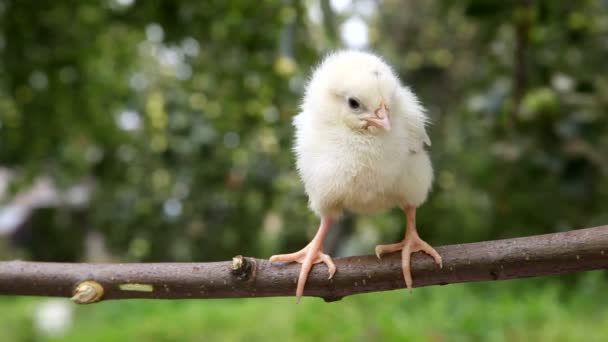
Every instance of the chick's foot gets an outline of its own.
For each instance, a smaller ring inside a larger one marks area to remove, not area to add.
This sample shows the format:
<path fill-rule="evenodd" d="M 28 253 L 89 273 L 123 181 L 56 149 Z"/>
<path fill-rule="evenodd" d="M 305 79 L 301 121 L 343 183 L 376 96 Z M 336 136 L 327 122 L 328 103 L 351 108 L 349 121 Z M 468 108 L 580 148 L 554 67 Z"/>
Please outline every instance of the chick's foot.
<path fill-rule="evenodd" d="M 420 251 L 422 251 L 433 257 L 437 265 L 442 269 L 442 259 L 438 252 L 426 242 L 417 235 L 413 237 L 406 238 L 402 241 L 394 244 L 380 245 L 376 245 L 375 252 L 379 259 L 384 254 L 395 252 L 401 250 L 402 258 L 402 270 L 406 285 L 410 291 L 413 283 L 410 264 L 411 262 L 411 254 Z"/>
<path fill-rule="evenodd" d="M 314 264 L 323 262 L 327 265 L 330 279 L 332 278 L 336 271 L 336 267 L 330 256 L 322 252 L 323 241 L 326 234 L 333 223 L 333 219 L 329 217 L 322 217 L 320 226 L 315 236 L 308 245 L 298 252 L 287 254 L 275 255 L 270 258 L 270 262 L 280 261 L 301 263 L 302 265 L 297 284 L 296 295 L 296 301 L 298 304 L 304 292 L 304 288 L 309 274 Z"/>
<path fill-rule="evenodd" d="M 296 292 L 296 302 L 299 302 L 302 296 L 307 279 L 313 265 L 317 263 L 324 263 L 328 266 L 329 279 L 332 278 L 336 271 L 336 267 L 330 256 L 322 252 L 320 244 L 319 244 L 314 240 L 300 251 L 288 254 L 275 255 L 270 258 L 271 262 L 283 261 L 288 262 L 297 262 L 303 264 L 299 275 Z"/>

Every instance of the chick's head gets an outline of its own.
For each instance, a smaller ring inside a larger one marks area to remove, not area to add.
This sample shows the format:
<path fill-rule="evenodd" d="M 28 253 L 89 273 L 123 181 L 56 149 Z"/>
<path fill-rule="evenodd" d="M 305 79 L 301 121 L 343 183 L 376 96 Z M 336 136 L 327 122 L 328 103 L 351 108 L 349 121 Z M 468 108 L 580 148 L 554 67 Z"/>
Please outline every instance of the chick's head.
<path fill-rule="evenodd" d="M 400 83 L 397 77 L 391 69 L 381 58 L 369 53 L 357 51 L 342 51 L 330 55 L 316 68 L 307 87 L 303 103 L 303 111 L 313 114 L 313 119 L 325 125 L 341 127 L 345 126 L 353 130 L 373 134 L 382 134 L 391 130 L 391 108 L 395 108 L 395 103 Z"/>

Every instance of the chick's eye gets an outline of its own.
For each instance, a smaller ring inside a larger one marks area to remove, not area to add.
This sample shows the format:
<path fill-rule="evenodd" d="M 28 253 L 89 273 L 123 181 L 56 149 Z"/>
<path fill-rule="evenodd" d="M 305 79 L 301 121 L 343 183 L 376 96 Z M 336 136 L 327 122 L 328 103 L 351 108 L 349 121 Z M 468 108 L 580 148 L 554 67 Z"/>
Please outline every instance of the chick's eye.
<path fill-rule="evenodd" d="M 353 98 L 348 98 L 348 104 L 351 109 L 359 109 L 360 107 L 360 102 Z"/>

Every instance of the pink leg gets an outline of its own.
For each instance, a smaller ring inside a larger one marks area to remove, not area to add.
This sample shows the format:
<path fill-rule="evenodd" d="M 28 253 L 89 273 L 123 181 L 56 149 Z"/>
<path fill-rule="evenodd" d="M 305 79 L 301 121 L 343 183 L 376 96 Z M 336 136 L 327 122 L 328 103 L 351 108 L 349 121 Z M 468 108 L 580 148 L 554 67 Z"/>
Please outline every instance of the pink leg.
<path fill-rule="evenodd" d="M 442 267 L 442 259 L 438 252 L 426 242 L 419 237 L 416 227 L 416 208 L 412 206 L 406 206 L 404 210 L 406 215 L 407 221 L 405 237 L 401 242 L 393 244 L 383 245 L 378 245 L 375 249 L 376 255 L 380 258 L 382 254 L 389 253 L 401 250 L 402 258 L 402 268 L 403 274 L 407 288 L 411 290 L 413 282 L 411 272 L 410 262 L 411 260 L 411 254 L 418 251 L 422 251 L 432 256 L 441 269 Z"/>
<path fill-rule="evenodd" d="M 307 280 L 309 272 L 311 271 L 313 264 L 322 262 L 327 265 L 329 273 L 329 279 L 331 279 L 335 273 L 336 267 L 330 256 L 322 252 L 323 241 L 330 227 L 333 222 L 332 218 L 323 216 L 321 220 L 320 226 L 315 236 L 308 245 L 299 251 L 294 253 L 277 255 L 273 255 L 270 259 L 271 262 L 279 261 L 298 262 L 302 264 L 302 267 L 299 275 L 296 292 L 296 302 L 299 303 L 304 291 L 305 284 Z"/>

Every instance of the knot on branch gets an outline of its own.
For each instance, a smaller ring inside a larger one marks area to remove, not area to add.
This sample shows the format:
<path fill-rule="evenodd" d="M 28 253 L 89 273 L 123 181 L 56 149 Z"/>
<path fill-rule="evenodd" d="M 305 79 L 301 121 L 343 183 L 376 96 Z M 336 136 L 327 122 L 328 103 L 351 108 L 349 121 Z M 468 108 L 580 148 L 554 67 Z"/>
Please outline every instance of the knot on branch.
<path fill-rule="evenodd" d="M 237 280 L 242 281 L 247 280 L 251 274 L 255 272 L 255 265 L 252 266 L 252 262 L 249 261 L 241 255 L 238 255 L 232 258 L 231 273 Z M 254 269 L 252 273 L 252 268 Z"/>
<path fill-rule="evenodd" d="M 88 304 L 93 303 L 99 301 L 103 297 L 104 291 L 103 287 L 97 282 L 93 280 L 88 280 L 78 284 L 74 290 L 71 299 L 74 302 L 78 304 Z"/>

